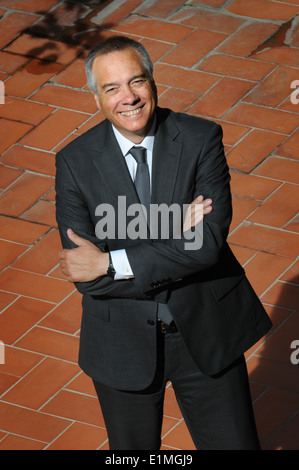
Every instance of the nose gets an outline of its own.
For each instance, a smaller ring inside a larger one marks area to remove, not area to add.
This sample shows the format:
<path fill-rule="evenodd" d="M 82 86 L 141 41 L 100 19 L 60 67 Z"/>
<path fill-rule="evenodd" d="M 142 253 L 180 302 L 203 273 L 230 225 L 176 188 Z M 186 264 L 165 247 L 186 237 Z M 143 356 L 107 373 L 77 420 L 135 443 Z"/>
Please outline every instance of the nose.
<path fill-rule="evenodd" d="M 132 88 L 128 85 L 124 88 L 123 93 L 123 104 L 128 104 L 132 105 L 139 101 L 139 97 L 138 96 Z"/>

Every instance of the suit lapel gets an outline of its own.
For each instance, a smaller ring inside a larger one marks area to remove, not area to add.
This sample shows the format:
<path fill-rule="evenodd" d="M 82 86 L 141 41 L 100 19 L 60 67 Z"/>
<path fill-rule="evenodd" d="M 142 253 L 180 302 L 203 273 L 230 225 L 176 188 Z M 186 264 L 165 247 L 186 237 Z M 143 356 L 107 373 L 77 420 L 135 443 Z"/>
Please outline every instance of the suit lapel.
<path fill-rule="evenodd" d="M 179 135 L 179 131 L 171 118 L 169 111 L 157 108 L 157 128 L 153 152 L 152 173 L 152 204 L 160 204 L 164 203 L 170 205 L 172 201 L 180 159 L 182 147 L 181 143 L 174 140 Z M 92 146 L 93 154 L 92 160 L 95 167 L 101 176 L 103 182 L 106 186 L 107 190 L 112 194 L 116 205 L 118 201 L 118 196 L 126 196 L 126 207 L 139 202 L 135 187 L 131 177 L 126 163 L 109 122 L 105 121 L 96 134 L 95 139 Z"/>
<path fill-rule="evenodd" d="M 180 142 L 176 142 L 175 139 L 178 135 L 179 131 L 173 122 L 167 111 L 163 111 L 158 108 L 157 117 L 157 129 L 153 153 L 152 178 L 152 204 L 159 204 L 164 203 L 168 205 L 172 203 L 173 194 L 175 186 L 182 148 L 182 144 Z"/>
<path fill-rule="evenodd" d="M 126 196 L 126 203 L 127 207 L 132 204 L 138 203 L 138 197 L 124 157 L 121 151 L 109 122 L 105 120 L 105 126 L 97 133 L 95 141 L 93 144 L 93 163 L 101 176 L 103 182 L 106 186 L 108 191 L 112 194 L 116 205 L 118 202 L 118 196 Z"/>

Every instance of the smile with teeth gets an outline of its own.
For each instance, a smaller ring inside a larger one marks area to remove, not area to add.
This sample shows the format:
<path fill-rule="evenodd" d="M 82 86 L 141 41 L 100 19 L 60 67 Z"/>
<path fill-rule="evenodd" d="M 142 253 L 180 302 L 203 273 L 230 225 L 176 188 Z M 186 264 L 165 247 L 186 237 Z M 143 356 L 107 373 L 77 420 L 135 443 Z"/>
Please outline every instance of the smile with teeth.
<path fill-rule="evenodd" d="M 138 108 L 134 110 L 125 112 L 121 112 L 122 115 L 128 117 L 139 114 L 142 110 L 142 106 L 141 108 Z"/>

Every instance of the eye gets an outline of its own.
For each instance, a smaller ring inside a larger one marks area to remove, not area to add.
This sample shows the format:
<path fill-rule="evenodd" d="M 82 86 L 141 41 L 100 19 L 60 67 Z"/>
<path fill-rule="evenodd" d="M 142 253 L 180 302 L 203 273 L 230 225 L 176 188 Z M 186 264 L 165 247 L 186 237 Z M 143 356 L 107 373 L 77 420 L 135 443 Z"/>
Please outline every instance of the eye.
<path fill-rule="evenodd" d="M 112 88 L 108 88 L 105 93 L 108 94 L 113 94 L 117 92 L 117 87 L 110 87 Z"/>
<path fill-rule="evenodd" d="M 141 86 L 145 83 L 146 79 L 144 78 L 141 78 L 134 80 L 132 83 L 133 86 Z"/>

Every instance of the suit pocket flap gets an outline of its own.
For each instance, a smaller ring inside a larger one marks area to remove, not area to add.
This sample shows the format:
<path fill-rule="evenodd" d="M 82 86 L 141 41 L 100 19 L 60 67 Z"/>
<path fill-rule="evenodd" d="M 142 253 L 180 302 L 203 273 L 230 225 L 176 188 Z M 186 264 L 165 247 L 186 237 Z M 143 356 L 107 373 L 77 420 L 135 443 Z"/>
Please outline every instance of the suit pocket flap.
<path fill-rule="evenodd" d="M 226 295 L 234 288 L 238 285 L 245 276 L 245 273 L 242 273 L 241 275 L 219 279 L 214 280 L 209 282 L 209 284 L 213 292 L 213 293 L 217 300 L 221 300 Z"/>

